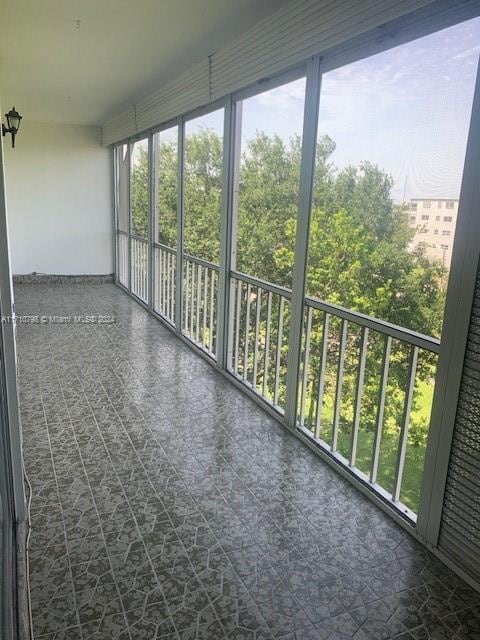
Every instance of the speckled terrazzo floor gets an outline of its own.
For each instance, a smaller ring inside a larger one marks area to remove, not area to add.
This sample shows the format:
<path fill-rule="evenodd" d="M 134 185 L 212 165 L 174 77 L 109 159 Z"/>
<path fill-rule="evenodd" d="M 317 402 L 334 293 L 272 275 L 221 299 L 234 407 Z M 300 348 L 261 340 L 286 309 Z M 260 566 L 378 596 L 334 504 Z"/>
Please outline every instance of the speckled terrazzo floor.
<path fill-rule="evenodd" d="M 60 322 L 19 323 L 18 336 L 26 470 L 33 487 L 30 569 L 35 637 L 39 640 L 273 639 L 443 640 L 480 639 L 480 597 L 338 475 L 113 284 L 21 284 L 16 286 L 17 315 L 69 316 L 74 314 L 115 316 L 112 324 Z"/>

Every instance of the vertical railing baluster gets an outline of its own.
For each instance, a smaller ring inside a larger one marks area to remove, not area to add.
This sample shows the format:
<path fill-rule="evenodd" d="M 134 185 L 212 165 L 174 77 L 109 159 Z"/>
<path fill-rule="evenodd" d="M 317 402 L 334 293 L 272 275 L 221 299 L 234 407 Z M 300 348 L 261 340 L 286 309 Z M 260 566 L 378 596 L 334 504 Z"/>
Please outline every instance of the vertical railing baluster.
<path fill-rule="evenodd" d="M 145 298 L 145 293 L 144 289 L 145 277 L 144 254 L 144 246 L 143 242 L 139 243 L 140 263 L 140 285 L 141 297 L 143 301 Z"/>
<path fill-rule="evenodd" d="M 169 306 L 169 313 L 168 318 L 170 322 L 173 322 L 174 312 L 175 287 L 175 257 L 173 253 L 169 252 L 170 268 L 170 283 Z"/>
<path fill-rule="evenodd" d="M 244 364 L 243 379 L 247 381 L 248 369 L 248 356 L 249 346 L 250 312 L 250 308 L 251 286 L 249 282 L 247 285 L 246 313 L 245 328 L 244 360 Z"/>
<path fill-rule="evenodd" d="M 351 446 L 349 463 L 352 467 L 356 465 L 356 460 L 358 439 L 358 435 L 360 423 L 361 405 L 363 393 L 366 360 L 368 345 L 368 329 L 362 326 L 361 333 L 358 370 L 354 409 L 354 414 L 352 430 Z"/>
<path fill-rule="evenodd" d="M 135 254 L 136 276 L 136 292 L 137 296 L 141 297 L 140 294 L 140 279 L 139 258 L 139 244 L 137 240 L 135 240 Z"/>
<path fill-rule="evenodd" d="M 215 276 L 214 280 L 215 284 L 214 295 L 214 348 L 212 352 L 213 355 L 216 355 L 218 348 L 218 311 L 217 313 L 218 305 L 219 294 L 220 280 L 220 272 L 215 272 Z"/>
<path fill-rule="evenodd" d="M 184 272 L 185 276 L 184 285 L 184 294 L 185 298 L 184 309 L 185 316 L 184 317 L 184 325 L 185 331 L 188 331 L 189 306 L 189 263 L 186 259 L 184 262 Z"/>
<path fill-rule="evenodd" d="M 137 242 L 136 240 L 136 250 L 137 272 L 137 296 L 142 299 L 141 274 L 141 245 L 138 240 Z"/>
<path fill-rule="evenodd" d="M 166 274 L 166 297 L 165 318 L 170 319 L 171 300 L 172 294 L 172 281 L 171 277 L 172 265 L 172 257 L 169 251 L 165 250 L 166 261 L 167 265 Z"/>
<path fill-rule="evenodd" d="M 152 260 L 153 271 L 152 275 L 153 281 L 152 296 L 153 294 L 152 302 L 152 306 L 154 310 L 156 310 L 157 304 L 157 294 L 156 290 L 157 276 L 157 250 L 154 246 L 152 250 L 153 252 L 153 262 Z"/>
<path fill-rule="evenodd" d="M 203 268 L 199 263 L 197 266 L 197 280 L 196 303 L 196 310 L 195 333 L 195 339 L 198 345 L 200 342 L 200 319 L 201 297 L 201 289 Z"/>
<path fill-rule="evenodd" d="M 134 247 L 134 239 L 131 239 L 130 242 L 130 250 L 129 248 L 130 254 L 130 267 L 129 265 L 130 273 L 130 285 L 132 292 L 135 292 L 135 270 Z"/>
<path fill-rule="evenodd" d="M 128 236 L 124 236 L 124 278 L 125 282 L 124 283 L 126 287 L 128 287 L 129 269 L 128 261 L 129 253 L 129 241 Z"/>
<path fill-rule="evenodd" d="M 398 502 L 400 498 L 403 474 L 405 462 L 408 433 L 415 384 L 418 355 L 418 346 L 411 346 L 410 350 L 407 379 L 407 383 L 402 421 L 401 429 L 399 437 L 399 442 L 392 498 L 394 502 Z"/>
<path fill-rule="evenodd" d="M 165 265 L 164 284 L 165 293 L 164 300 L 164 312 L 163 314 L 165 318 L 169 319 L 169 313 L 170 297 L 171 293 L 170 288 L 170 267 L 171 269 L 170 260 L 170 254 L 167 250 L 163 249 Z"/>
<path fill-rule="evenodd" d="M 334 453 L 337 449 L 338 439 L 338 435 L 340 420 L 342 396 L 344 369 L 346 342 L 348 323 L 346 320 L 342 319 L 341 324 L 341 331 L 339 349 L 339 356 L 337 373 L 335 401 L 333 427 L 331 449 Z"/>
<path fill-rule="evenodd" d="M 193 261 L 191 264 L 191 285 L 190 292 L 191 296 L 190 305 L 190 336 L 193 340 L 194 334 L 194 329 L 195 307 L 195 294 L 196 290 L 195 286 L 196 282 L 196 276 L 198 279 L 198 270 L 195 269 L 196 265 Z"/>
<path fill-rule="evenodd" d="M 162 252 L 160 248 L 155 248 L 156 256 L 156 279 L 155 283 L 156 299 L 156 311 L 161 314 L 162 310 L 162 305 L 161 307 L 162 302 L 161 289 L 162 284 L 161 275 L 162 269 L 161 260 Z"/>
<path fill-rule="evenodd" d="M 320 439 L 321 421 L 321 417 L 323 406 L 323 400 L 325 385 L 325 376 L 327 363 L 328 347 L 328 336 L 330 315 L 324 311 L 322 333 L 322 341 L 321 356 L 316 405 L 315 437 Z"/>
<path fill-rule="evenodd" d="M 175 304 L 177 297 L 177 290 L 175 284 L 177 280 L 177 257 L 175 253 L 172 253 L 172 282 L 171 286 L 172 296 L 172 301 L 170 307 L 170 322 L 175 325 Z"/>
<path fill-rule="evenodd" d="M 257 287 L 257 291 L 255 313 L 254 343 L 254 349 L 253 372 L 253 380 L 252 384 L 255 390 L 256 388 L 258 369 L 258 354 L 259 340 L 260 320 L 261 308 L 262 296 L 263 290 L 259 287 Z"/>
<path fill-rule="evenodd" d="M 313 311 L 310 305 L 307 309 L 307 317 L 305 339 L 305 346 L 303 364 L 301 397 L 300 406 L 300 426 L 304 427 L 305 419 L 305 412 L 307 395 L 308 375 L 310 351 L 312 316 Z"/>
<path fill-rule="evenodd" d="M 170 294 L 171 296 L 170 287 L 170 272 L 171 266 L 170 253 L 165 250 L 166 268 L 166 294 L 165 317 L 169 319 L 169 314 Z"/>
<path fill-rule="evenodd" d="M 243 291 L 242 281 L 238 280 L 235 280 L 236 286 L 236 300 L 235 323 L 235 327 L 234 332 L 235 336 L 234 343 L 234 358 L 233 369 L 236 374 L 238 374 L 239 343 L 240 333 L 240 326 L 241 304 L 241 299 Z"/>
<path fill-rule="evenodd" d="M 203 315 L 202 338 L 202 344 L 205 349 L 207 346 L 206 336 L 207 334 L 207 308 L 208 286 L 208 271 L 206 267 L 204 270 L 204 286 L 203 290 L 202 311 Z"/>
<path fill-rule="evenodd" d="M 268 383 L 269 356 L 270 348 L 271 317 L 272 299 L 272 295 L 271 291 L 268 291 L 267 304 L 266 330 L 265 337 L 264 360 L 263 383 L 262 395 L 266 398 L 267 397 Z"/>
<path fill-rule="evenodd" d="M 146 246 L 143 242 L 141 245 L 141 252 L 142 260 L 141 258 L 142 270 L 142 281 L 141 285 L 142 289 L 142 299 L 146 300 L 146 281 L 147 277 L 146 254 Z"/>
<path fill-rule="evenodd" d="M 165 316 L 166 314 L 166 281 L 167 277 L 166 260 L 166 253 L 164 249 L 162 249 L 162 292 L 162 315 Z"/>
<path fill-rule="evenodd" d="M 281 361 L 281 353 L 283 341 L 284 306 L 285 300 L 284 296 L 280 296 L 279 303 L 279 313 L 277 329 L 276 354 L 275 359 L 275 366 L 274 389 L 273 404 L 278 407 L 279 391 L 279 384 Z"/>
<path fill-rule="evenodd" d="M 214 324 L 214 312 L 215 292 L 216 272 L 212 268 L 211 273 L 210 298 L 210 306 L 209 329 L 209 351 L 213 356 L 213 346 Z"/>
<path fill-rule="evenodd" d="M 136 240 L 134 238 L 133 243 L 133 258 L 134 280 L 134 293 L 138 296 L 137 277 L 138 273 L 137 264 L 136 252 L 137 248 L 136 244 Z"/>
<path fill-rule="evenodd" d="M 385 336 L 383 352 L 382 358 L 381 373 L 379 392 L 377 404 L 377 411 L 375 427 L 374 445 L 372 459 L 372 466 L 370 476 L 371 483 L 376 484 L 379 461 L 383 426 L 385 405 L 388 382 L 389 369 L 392 340 L 391 336 Z"/>
<path fill-rule="evenodd" d="M 156 309 L 158 313 L 162 314 L 162 252 L 161 248 L 156 248 L 157 271 L 156 272 L 156 297 L 157 295 Z"/>
<path fill-rule="evenodd" d="M 170 286 L 170 259 L 169 261 L 170 254 L 164 248 L 163 250 L 165 267 L 164 276 L 164 307 L 163 314 L 166 319 L 169 315 L 169 308 Z"/>

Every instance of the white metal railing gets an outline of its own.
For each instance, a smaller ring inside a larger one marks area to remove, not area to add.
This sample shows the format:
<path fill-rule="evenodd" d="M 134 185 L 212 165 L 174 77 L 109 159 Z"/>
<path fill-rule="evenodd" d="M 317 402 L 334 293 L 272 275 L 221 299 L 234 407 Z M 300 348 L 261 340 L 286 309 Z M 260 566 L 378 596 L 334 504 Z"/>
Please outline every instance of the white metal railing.
<path fill-rule="evenodd" d="M 118 280 L 124 287 L 128 288 L 128 265 L 129 261 L 128 254 L 128 233 L 117 230 L 117 274 Z"/>
<path fill-rule="evenodd" d="M 418 378 L 418 369 L 420 358 L 423 366 L 431 366 L 433 382 L 440 340 L 307 296 L 304 307 L 304 327 L 302 361 L 299 384 L 298 409 L 298 426 L 322 447 L 333 454 L 370 484 L 385 497 L 396 503 L 400 502 L 413 400 Z M 399 427 L 388 436 L 394 451 L 390 462 L 391 472 L 380 481 L 382 440 L 384 431 L 386 407 L 389 401 L 397 404 L 395 419 Z M 369 471 L 358 469 L 359 434 L 368 427 Z M 396 399 L 389 398 L 394 385 Z M 374 419 L 365 416 L 369 409 Z"/>
<path fill-rule="evenodd" d="M 217 309 L 219 278 L 219 266 L 202 259 L 184 254 L 183 259 L 183 316 L 182 323 L 183 333 L 198 346 L 214 358 L 216 357 L 217 335 Z"/>
<path fill-rule="evenodd" d="M 291 291 L 235 271 L 231 279 L 228 365 L 231 372 L 264 399 L 283 413 L 285 398 Z"/>
<path fill-rule="evenodd" d="M 302 363 L 298 381 L 297 426 L 300 430 L 389 501 L 400 504 L 413 399 L 418 377 L 418 365 L 431 367 L 433 380 L 439 346 L 439 340 L 315 298 L 305 298 Z M 230 295 L 228 368 L 239 380 L 283 414 L 286 390 L 291 290 L 233 271 L 230 280 Z M 394 417 L 399 428 L 389 435 L 389 444 L 394 450 L 390 460 L 381 455 L 386 408 L 393 394 L 397 413 Z M 357 466 L 360 448 L 364 458 L 368 448 L 368 473 Z M 413 519 L 414 513 L 400 505 Z M 382 464 L 391 468 L 388 474 Z M 368 428 L 367 441 L 363 430 Z"/>
<path fill-rule="evenodd" d="M 131 253 L 130 257 L 131 263 L 131 292 L 144 302 L 148 302 L 148 241 L 140 237 L 131 235 Z"/>
<path fill-rule="evenodd" d="M 154 243 L 153 248 L 154 255 L 153 264 L 153 309 L 170 323 L 175 325 L 175 307 L 176 285 L 176 250 L 159 243 Z"/>

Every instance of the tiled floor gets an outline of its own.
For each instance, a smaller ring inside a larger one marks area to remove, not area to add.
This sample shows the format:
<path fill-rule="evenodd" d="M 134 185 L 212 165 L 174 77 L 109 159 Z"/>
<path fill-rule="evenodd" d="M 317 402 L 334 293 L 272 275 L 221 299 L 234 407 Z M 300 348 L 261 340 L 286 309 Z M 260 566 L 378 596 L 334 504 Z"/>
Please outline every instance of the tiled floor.
<path fill-rule="evenodd" d="M 33 486 L 31 571 L 34 629 L 37 640 L 257 639 L 316 640 L 401 638 L 405 640 L 480 638 L 480 598 L 345 481 L 113 285 L 20 285 L 16 290 L 18 315 L 112 314 L 116 321 L 112 324 L 46 322 L 20 325 L 18 333 L 21 377 L 21 399 L 27 472 Z"/>

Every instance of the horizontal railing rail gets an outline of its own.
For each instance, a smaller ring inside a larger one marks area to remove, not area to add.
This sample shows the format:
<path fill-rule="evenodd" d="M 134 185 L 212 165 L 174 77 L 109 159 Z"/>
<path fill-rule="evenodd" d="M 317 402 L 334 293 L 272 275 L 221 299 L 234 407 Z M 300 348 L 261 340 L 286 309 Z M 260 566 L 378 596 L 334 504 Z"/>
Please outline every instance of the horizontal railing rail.
<path fill-rule="evenodd" d="M 221 271 L 219 265 L 211 262 L 202 258 L 185 253 L 183 255 L 185 261 L 199 265 L 200 265 L 206 268 L 214 271 L 218 273 Z"/>
<path fill-rule="evenodd" d="M 136 234 L 132 233 L 130 235 L 131 239 L 135 240 L 143 244 L 148 245 L 148 240 L 145 238 Z"/>
<path fill-rule="evenodd" d="M 231 271 L 231 277 L 232 277 L 238 280 L 241 280 L 246 283 L 250 283 L 251 285 L 260 287 L 264 290 L 279 295 L 290 301 L 292 293 L 290 289 L 269 282 L 249 275 L 242 272 L 236 271 Z"/>
<path fill-rule="evenodd" d="M 305 304 L 310 307 L 317 309 L 346 320 L 351 321 L 358 325 L 363 326 L 405 342 L 438 354 L 440 346 L 440 340 L 430 336 L 413 331 L 395 324 L 372 317 L 322 300 L 317 298 L 309 297 L 305 297 Z"/>
<path fill-rule="evenodd" d="M 159 242 L 153 242 L 153 247 L 172 254 L 172 255 L 176 255 L 177 252 L 175 248 L 169 246 Z"/>

